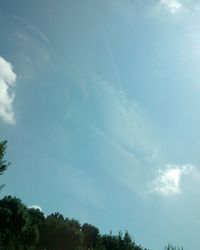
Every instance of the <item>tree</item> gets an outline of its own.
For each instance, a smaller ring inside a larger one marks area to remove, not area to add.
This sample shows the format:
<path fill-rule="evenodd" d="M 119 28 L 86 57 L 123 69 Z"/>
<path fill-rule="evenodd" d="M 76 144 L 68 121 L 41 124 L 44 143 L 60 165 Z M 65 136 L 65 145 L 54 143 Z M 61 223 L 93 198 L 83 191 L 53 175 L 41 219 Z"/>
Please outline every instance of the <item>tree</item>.
<path fill-rule="evenodd" d="M 6 140 L 1 142 L 0 143 L 0 175 L 2 175 L 6 169 L 7 169 L 10 164 L 11 163 L 9 163 L 4 159 L 6 151 L 7 146 L 7 142 Z M 0 191 L 4 186 L 5 185 L 0 185 Z"/>
<path fill-rule="evenodd" d="M 7 142 L 6 140 L 1 142 L 0 143 L 0 175 L 2 175 L 9 165 L 10 163 L 7 162 L 4 158 L 6 151 L 7 146 Z"/>
<path fill-rule="evenodd" d="M 31 232 L 30 230 L 28 235 L 27 233 L 26 238 L 31 240 L 29 240 L 30 243 L 32 238 L 33 242 L 37 242 L 37 249 L 45 249 L 43 248 L 42 247 L 41 241 L 41 237 L 40 233 L 42 232 L 44 226 L 45 220 L 45 216 L 43 212 L 40 209 L 30 208 L 29 207 L 28 212 L 32 231 Z M 32 235 L 34 235 L 35 238 L 28 237 Z"/>
<path fill-rule="evenodd" d="M 146 250 L 141 247 L 142 246 L 137 245 L 127 231 L 126 230 L 124 237 L 121 232 L 116 236 L 111 234 L 107 235 L 100 236 L 100 239 L 98 243 L 98 247 L 95 248 L 99 250 L 102 250 L 100 249 L 111 250 Z"/>
<path fill-rule="evenodd" d="M 28 211 L 30 219 L 31 225 L 34 225 L 39 226 L 45 222 L 45 216 L 43 212 L 40 209 L 36 208 L 38 209 L 33 208 L 29 208 Z"/>
<path fill-rule="evenodd" d="M 56 250 L 60 249 L 60 250 L 64 249 L 62 248 L 63 242 L 62 236 L 64 229 L 64 227 L 65 223 L 64 218 L 61 214 L 57 213 L 55 213 L 46 217 L 45 221 L 42 225 L 40 229 L 40 232 L 39 245 L 41 249 Z"/>
<path fill-rule="evenodd" d="M 15 197 L 7 196 L 0 200 L 0 249 L 7 249 L 5 250 L 16 249 L 20 250 L 23 249 L 31 249 L 37 244 L 38 238 L 38 230 L 36 226 L 32 226 L 30 220 L 28 209 L 21 201 L 21 200 Z"/>
<path fill-rule="evenodd" d="M 87 223 L 86 223 L 82 225 L 82 230 L 84 238 L 84 246 L 86 249 L 90 249 L 94 247 L 96 245 L 99 234 L 99 229 L 94 226 Z"/>
<path fill-rule="evenodd" d="M 67 249 L 72 250 L 76 250 L 80 247 L 82 246 L 83 242 L 83 233 L 81 231 L 81 227 L 80 222 L 74 219 L 67 219 L 65 220 L 66 224 L 67 232 L 65 237 L 66 237 L 67 244 Z"/>
<path fill-rule="evenodd" d="M 40 232 L 39 230 L 40 237 L 39 241 L 39 245 L 41 249 L 56 250 L 75 250 L 80 249 L 78 248 L 82 246 L 82 240 L 83 238 L 81 230 L 81 226 L 79 222 L 77 220 L 71 219 L 64 219 L 63 215 L 59 213 L 55 213 L 46 217 L 45 222 L 41 228 Z"/>
<path fill-rule="evenodd" d="M 167 244 L 169 245 L 165 247 L 165 250 L 183 250 L 183 247 L 176 247 L 170 244 Z"/>
<path fill-rule="evenodd" d="M 126 230 L 124 237 L 124 249 L 129 250 L 135 249 L 135 247 L 134 249 L 135 245 L 132 239 L 132 238 Z"/>

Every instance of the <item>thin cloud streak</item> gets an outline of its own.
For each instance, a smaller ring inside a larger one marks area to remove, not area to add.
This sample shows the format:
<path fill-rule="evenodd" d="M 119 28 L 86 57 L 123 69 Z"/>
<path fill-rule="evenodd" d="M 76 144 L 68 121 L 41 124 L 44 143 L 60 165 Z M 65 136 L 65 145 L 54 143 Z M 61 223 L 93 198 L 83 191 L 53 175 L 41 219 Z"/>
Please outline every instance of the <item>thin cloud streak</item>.
<path fill-rule="evenodd" d="M 150 124 L 146 115 L 143 110 L 138 103 L 129 100 L 123 91 L 117 88 L 112 84 L 108 82 L 100 80 L 96 82 L 96 86 L 99 91 L 104 98 L 99 100 L 99 102 L 102 102 L 102 108 L 104 105 L 104 118 L 105 130 L 101 129 L 107 136 L 125 152 L 129 154 L 129 155 L 133 155 L 137 158 L 142 160 L 144 155 L 146 157 L 155 153 L 151 143 L 151 139 Z"/>
<path fill-rule="evenodd" d="M 30 23 L 26 20 L 18 16 L 14 15 L 12 15 L 13 18 L 19 21 L 24 23 L 30 31 L 31 30 L 32 30 L 39 35 L 42 40 L 48 43 L 49 43 L 49 39 L 48 38 L 42 31 L 32 24 Z"/>
<path fill-rule="evenodd" d="M 110 82 L 104 81 L 97 77 L 92 80 L 92 86 L 86 85 L 87 91 L 87 101 L 89 102 L 91 98 L 95 95 L 95 104 L 93 108 L 97 107 L 99 118 L 95 122 L 92 117 L 81 117 L 81 119 L 90 130 L 97 136 L 97 140 L 106 145 L 101 149 L 100 156 L 102 160 L 102 165 L 110 176 L 121 185 L 127 188 L 132 192 L 140 193 L 145 190 L 146 182 L 146 178 L 142 183 L 138 183 L 141 178 L 145 178 L 151 171 L 149 166 L 156 157 L 151 157 L 157 155 L 158 148 L 152 132 L 150 123 L 147 116 L 139 104 L 133 101 L 130 101 L 123 91 Z M 107 167 L 109 161 L 113 161 L 117 161 L 112 166 Z M 112 156 L 117 154 L 117 160 Z M 104 161 L 106 157 L 106 163 Z M 112 154 L 109 153 L 111 150 Z"/>

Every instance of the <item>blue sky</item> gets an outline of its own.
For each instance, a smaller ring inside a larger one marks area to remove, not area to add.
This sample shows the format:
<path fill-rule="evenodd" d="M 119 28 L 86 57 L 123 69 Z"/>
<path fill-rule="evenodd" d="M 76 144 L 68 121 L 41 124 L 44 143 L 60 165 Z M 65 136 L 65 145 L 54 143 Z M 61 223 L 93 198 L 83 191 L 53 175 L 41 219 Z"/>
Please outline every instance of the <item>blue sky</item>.
<path fill-rule="evenodd" d="M 7 159 L 13 163 L 1 178 L 1 182 L 7 184 L 1 195 L 11 194 L 18 196 L 29 206 L 34 205 L 40 206 L 46 214 L 57 210 L 65 215 L 94 224 L 100 228 L 102 233 L 128 230 L 138 243 L 155 250 L 160 250 L 169 242 L 191 250 L 200 248 L 199 232 L 200 226 L 199 212 L 200 160 L 199 156 L 200 140 L 199 124 L 200 120 L 200 85 L 200 4 L 194 0 L 146 0 L 60 1 L 43 0 L 39 1 L 1 1 L 0 12 L 0 138 L 8 140 Z"/>

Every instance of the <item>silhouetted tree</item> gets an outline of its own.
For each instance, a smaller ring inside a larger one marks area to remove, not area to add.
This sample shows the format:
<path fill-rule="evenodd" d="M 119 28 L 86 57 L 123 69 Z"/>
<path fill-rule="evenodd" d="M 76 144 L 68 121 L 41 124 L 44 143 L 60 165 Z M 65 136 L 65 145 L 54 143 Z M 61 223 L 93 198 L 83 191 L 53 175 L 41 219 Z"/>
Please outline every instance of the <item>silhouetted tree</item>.
<path fill-rule="evenodd" d="M 7 196 L 0 200 L 0 250 L 147 250 L 136 244 L 130 234 L 126 231 L 124 236 L 120 231 L 118 235 L 114 235 L 110 232 L 109 234 L 101 235 L 96 227 L 85 222 L 82 227 L 78 220 L 65 218 L 61 213 L 53 213 L 46 217 L 40 209 L 29 208 L 18 199 L 15 197 Z M 175 247 L 169 244 L 164 250 L 183 250 L 183 248 Z"/>
<path fill-rule="evenodd" d="M 43 212 L 38 209 L 33 208 L 29 208 L 28 211 L 29 216 L 32 229 L 33 227 L 34 229 L 32 230 L 36 233 L 35 234 L 37 245 L 37 249 L 42 249 L 41 240 L 41 235 L 40 235 L 42 231 L 45 221 L 45 216 Z"/>
<path fill-rule="evenodd" d="M 7 196 L 0 200 L 0 229 L 1 249 L 26 249 L 24 248 L 35 246 L 37 242 L 38 238 L 38 231 L 36 227 L 32 227 L 31 225 L 27 207 L 21 202 L 21 200 L 11 196 Z"/>
<path fill-rule="evenodd" d="M 96 244 L 99 236 L 99 232 L 98 228 L 97 228 L 94 226 L 87 223 L 86 223 L 82 225 L 83 239 L 83 244 L 86 249 L 90 249 L 94 247 L 95 247 Z"/>
<path fill-rule="evenodd" d="M 176 247 L 170 244 L 167 244 L 169 245 L 165 247 L 165 250 L 183 250 L 183 247 Z"/>
<path fill-rule="evenodd" d="M 29 208 L 28 211 L 28 212 L 30 219 L 31 225 L 36 225 L 38 226 L 44 223 L 45 221 L 45 216 L 43 212 L 41 210 L 33 208 Z"/>
<path fill-rule="evenodd" d="M 4 157 L 5 157 L 6 150 L 7 146 L 7 141 L 4 141 L 0 142 L 0 175 L 2 175 L 6 169 L 7 169 L 10 164 L 10 163 L 7 162 Z M 4 186 L 5 185 L 0 185 L 0 191 Z"/>

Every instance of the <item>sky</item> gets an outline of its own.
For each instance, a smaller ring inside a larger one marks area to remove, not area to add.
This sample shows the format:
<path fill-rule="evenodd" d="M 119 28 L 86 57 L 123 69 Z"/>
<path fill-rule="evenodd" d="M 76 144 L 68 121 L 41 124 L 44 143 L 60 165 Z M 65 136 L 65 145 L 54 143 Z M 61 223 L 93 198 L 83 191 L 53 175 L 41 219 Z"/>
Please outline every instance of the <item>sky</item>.
<path fill-rule="evenodd" d="M 200 2 L 195 0 L 107 0 L 63 1 L 43 0 L 39 1 L 23 0 L 0 0 L 0 140 L 8 140 L 6 159 L 12 163 L 0 180 L 6 185 L 0 196 L 13 195 L 18 197 L 29 206 L 39 207 L 47 214 L 58 211 L 65 216 L 96 225 L 104 233 L 128 230 L 137 243 L 152 250 L 161 250 L 169 243 L 182 246 L 187 250 L 195 250 L 200 248 L 199 232 L 200 228 L 200 187 L 200 132 L 199 128 L 200 118 Z"/>

